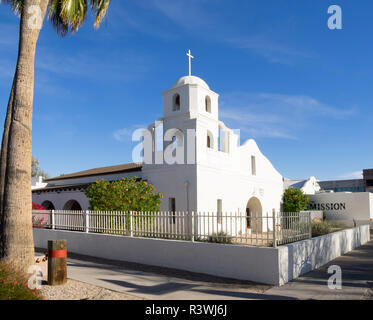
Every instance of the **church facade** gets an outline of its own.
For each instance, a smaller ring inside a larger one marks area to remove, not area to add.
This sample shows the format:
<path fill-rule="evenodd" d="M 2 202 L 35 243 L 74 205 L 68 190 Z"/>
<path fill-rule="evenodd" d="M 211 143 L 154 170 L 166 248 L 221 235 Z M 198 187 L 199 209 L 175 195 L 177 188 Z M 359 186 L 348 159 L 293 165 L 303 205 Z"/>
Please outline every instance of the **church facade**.
<path fill-rule="evenodd" d="M 58 177 L 47 180 L 47 186 L 33 190 L 33 201 L 42 205 L 48 209 L 65 210 L 88 210 L 90 201 L 85 195 L 85 189 L 97 180 L 104 179 L 111 181 L 125 177 L 136 176 L 154 185 L 157 191 L 163 194 L 160 211 L 173 211 L 229 213 L 265 216 L 280 211 L 283 192 L 283 177 L 262 153 L 254 140 L 250 139 L 240 145 L 239 136 L 219 119 L 219 96 L 201 78 L 189 75 L 181 78 L 168 90 L 163 93 L 163 117 L 147 128 L 143 141 L 144 149 L 142 162 L 88 170 Z"/>

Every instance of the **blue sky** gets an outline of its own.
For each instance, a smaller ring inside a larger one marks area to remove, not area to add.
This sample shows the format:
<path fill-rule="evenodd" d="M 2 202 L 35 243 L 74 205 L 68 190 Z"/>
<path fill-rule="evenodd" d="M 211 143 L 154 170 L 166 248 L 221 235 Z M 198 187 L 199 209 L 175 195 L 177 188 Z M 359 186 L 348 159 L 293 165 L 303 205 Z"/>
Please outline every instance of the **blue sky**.
<path fill-rule="evenodd" d="M 368 0 L 348 1 L 251 0 L 247 1 L 207 0 L 113 0 L 106 20 L 98 31 L 93 28 L 91 17 L 75 35 L 61 39 L 46 21 L 37 46 L 33 130 L 33 153 L 39 160 L 43 169 L 53 176 L 96 167 L 131 162 L 131 155 L 134 145 L 128 132 L 151 123 L 162 114 L 162 91 L 169 89 L 178 78 L 187 74 L 188 69 L 186 51 L 190 48 L 195 58 L 193 62 L 193 74 L 202 77 L 220 97 L 220 116 L 230 128 L 241 129 L 241 139 L 254 138 L 263 152 L 283 176 L 290 178 L 303 178 L 313 175 L 322 180 L 358 177 L 361 169 L 373 167 L 373 40 L 373 2 Z M 6 5 L 0 5 L 0 121 L 3 123 L 17 56 L 18 20 Z M 343 12 L 343 30 L 328 30 L 328 7 L 333 4 L 341 5 Z"/>

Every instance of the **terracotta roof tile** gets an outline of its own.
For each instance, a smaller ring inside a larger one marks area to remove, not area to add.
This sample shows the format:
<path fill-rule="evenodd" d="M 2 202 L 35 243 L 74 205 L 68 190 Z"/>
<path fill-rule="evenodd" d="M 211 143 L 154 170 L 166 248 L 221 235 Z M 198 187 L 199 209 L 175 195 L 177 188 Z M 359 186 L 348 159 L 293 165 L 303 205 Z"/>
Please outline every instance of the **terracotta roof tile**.
<path fill-rule="evenodd" d="M 142 167 L 142 163 L 131 163 L 127 164 L 119 165 L 91 169 L 74 173 L 68 174 L 63 175 L 45 180 L 47 182 L 70 179 L 86 177 L 100 175 L 105 175 L 117 173 L 133 172 L 137 171 L 141 171 Z"/>

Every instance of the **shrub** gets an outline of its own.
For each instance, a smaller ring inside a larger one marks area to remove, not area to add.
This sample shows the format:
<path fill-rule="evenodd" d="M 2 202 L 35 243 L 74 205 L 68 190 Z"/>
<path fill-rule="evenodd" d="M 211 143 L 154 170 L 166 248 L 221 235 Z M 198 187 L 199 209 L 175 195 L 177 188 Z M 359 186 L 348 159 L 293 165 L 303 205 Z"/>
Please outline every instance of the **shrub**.
<path fill-rule="evenodd" d="M 0 262 L 0 300 L 41 300 L 43 299 L 40 294 L 40 291 L 36 289 L 33 290 L 28 288 L 28 281 L 27 277 L 16 271 L 9 264 Z"/>
<path fill-rule="evenodd" d="M 136 177 L 124 178 L 122 180 L 109 182 L 105 180 L 96 181 L 96 183 L 89 186 L 86 191 L 86 195 L 90 200 L 90 210 L 97 211 L 123 211 L 154 212 L 159 211 L 159 207 L 162 196 L 160 193 L 156 193 L 154 187 L 145 181 L 140 180 Z"/>
<path fill-rule="evenodd" d="M 302 192 L 301 190 L 293 188 L 289 188 L 284 192 L 283 199 L 283 204 L 284 212 L 299 212 L 307 209 L 309 205 L 309 197 Z"/>
<path fill-rule="evenodd" d="M 207 242 L 214 243 L 219 243 L 232 244 L 232 237 L 228 234 L 222 231 L 221 231 L 217 233 L 213 233 L 213 234 L 208 236 Z"/>
<path fill-rule="evenodd" d="M 316 237 L 331 233 L 331 228 L 329 224 L 325 222 L 313 222 L 312 225 L 312 236 L 315 237 Z"/>
<path fill-rule="evenodd" d="M 343 230 L 348 228 L 349 227 L 344 224 L 340 222 L 336 221 L 329 221 L 328 224 L 332 230 L 333 232 L 338 231 Z"/>

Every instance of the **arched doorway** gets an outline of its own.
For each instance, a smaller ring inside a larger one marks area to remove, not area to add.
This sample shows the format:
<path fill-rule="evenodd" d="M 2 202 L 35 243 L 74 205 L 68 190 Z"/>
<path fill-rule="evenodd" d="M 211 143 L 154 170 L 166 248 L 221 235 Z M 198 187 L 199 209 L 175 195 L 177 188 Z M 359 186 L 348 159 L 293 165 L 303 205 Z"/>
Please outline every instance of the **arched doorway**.
<path fill-rule="evenodd" d="M 250 228 L 252 232 L 259 233 L 263 232 L 262 231 L 263 224 L 262 213 L 262 207 L 261 203 L 259 199 L 255 197 L 252 197 L 248 202 L 246 208 L 246 216 L 247 226 L 248 230 Z"/>
<path fill-rule="evenodd" d="M 63 210 L 82 211 L 82 209 L 79 203 L 75 200 L 71 200 L 69 201 L 64 205 Z"/>
<path fill-rule="evenodd" d="M 44 201 L 42 204 L 42 205 L 45 209 L 49 211 L 50 210 L 55 210 L 55 208 L 54 204 L 50 201 L 46 200 L 48 201 Z"/>

